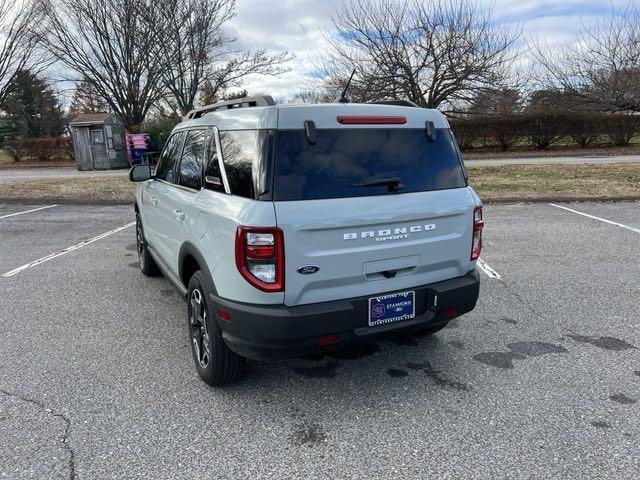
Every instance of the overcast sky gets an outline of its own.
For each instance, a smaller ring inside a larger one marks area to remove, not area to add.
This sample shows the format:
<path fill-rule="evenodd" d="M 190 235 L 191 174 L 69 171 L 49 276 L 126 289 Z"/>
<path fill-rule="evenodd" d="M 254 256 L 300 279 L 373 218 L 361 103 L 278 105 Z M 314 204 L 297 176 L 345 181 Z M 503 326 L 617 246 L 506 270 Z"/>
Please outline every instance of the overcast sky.
<path fill-rule="evenodd" d="M 332 26 L 331 17 L 335 9 L 341 2 L 336 0 L 237 0 L 237 15 L 229 25 L 229 32 L 239 40 L 244 48 L 268 48 L 279 51 L 286 50 L 296 55 L 296 59 L 291 63 L 291 72 L 276 78 L 260 76 L 250 78 L 245 86 L 250 94 L 261 93 L 286 98 L 304 89 L 314 70 L 314 63 L 324 44 L 323 31 L 331 32 Z M 628 4 L 627 0 L 598 1 L 594 0 L 571 1 L 555 0 L 479 0 L 490 9 L 493 4 L 496 22 L 516 27 L 522 27 L 524 38 L 539 38 L 553 45 L 574 41 L 582 24 L 590 25 L 600 17 L 611 15 L 614 7 L 619 10 Z"/>

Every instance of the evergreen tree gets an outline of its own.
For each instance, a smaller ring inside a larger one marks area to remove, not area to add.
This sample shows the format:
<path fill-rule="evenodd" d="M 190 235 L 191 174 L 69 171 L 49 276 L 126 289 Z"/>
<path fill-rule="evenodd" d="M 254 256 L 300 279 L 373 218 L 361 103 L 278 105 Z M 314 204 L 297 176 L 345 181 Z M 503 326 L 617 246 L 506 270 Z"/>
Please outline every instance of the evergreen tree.
<path fill-rule="evenodd" d="M 19 70 L 14 78 L 10 91 L 2 107 L 10 119 L 17 127 L 18 134 L 24 137 L 55 136 L 61 135 L 64 130 L 64 117 L 57 96 L 46 80 L 27 70 Z"/>
<path fill-rule="evenodd" d="M 225 92 L 215 88 L 211 81 L 207 79 L 204 83 L 200 94 L 199 101 L 201 105 L 210 105 L 222 101 L 226 101 L 243 98 L 248 96 L 248 91 L 245 89 L 234 92 Z"/>
<path fill-rule="evenodd" d="M 70 114 L 107 112 L 109 108 L 107 104 L 97 91 L 93 85 L 85 80 L 76 83 L 76 86 L 69 110 Z"/>
<path fill-rule="evenodd" d="M 221 97 L 222 101 L 226 101 L 244 98 L 248 96 L 248 91 L 245 89 L 242 90 L 234 92 L 224 93 Z"/>
<path fill-rule="evenodd" d="M 6 142 L 14 139 L 20 134 L 20 130 L 14 119 L 9 117 L 0 118 L 0 147 L 4 146 Z"/>
<path fill-rule="evenodd" d="M 204 83 L 201 91 L 199 100 L 201 105 L 208 105 L 216 103 L 216 92 L 211 81 L 207 79 Z"/>
<path fill-rule="evenodd" d="M 482 115 L 500 115 L 516 113 L 523 111 L 523 99 L 520 91 L 512 88 L 494 88 L 492 89 L 480 89 L 473 95 L 467 112 Z"/>

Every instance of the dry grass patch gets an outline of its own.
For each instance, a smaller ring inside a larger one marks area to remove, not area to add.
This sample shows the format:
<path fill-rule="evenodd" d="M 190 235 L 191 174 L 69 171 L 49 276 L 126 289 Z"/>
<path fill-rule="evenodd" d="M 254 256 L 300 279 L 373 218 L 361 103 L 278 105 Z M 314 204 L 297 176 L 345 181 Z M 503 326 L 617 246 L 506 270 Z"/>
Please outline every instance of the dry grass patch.
<path fill-rule="evenodd" d="M 599 197 L 640 196 L 640 164 L 613 164 L 611 165 L 519 165 L 483 167 L 468 166 L 470 183 L 482 198 L 486 200 L 520 196 L 530 198 L 561 197 Z"/>
<path fill-rule="evenodd" d="M 537 150 L 531 147 L 519 148 L 514 148 L 508 151 L 497 151 L 494 149 L 488 150 L 480 148 L 462 152 L 464 160 L 491 159 L 530 158 L 559 157 L 565 156 L 580 157 L 607 156 L 640 155 L 640 145 L 634 144 L 622 147 L 607 145 L 595 146 L 584 148 L 573 146 L 553 145 L 544 150 Z"/>
<path fill-rule="evenodd" d="M 0 183 L 0 198 L 44 198 L 53 199 L 112 200 L 133 201 L 134 184 L 129 181 L 127 177 L 121 176 L 115 177 L 99 176 L 101 177 L 64 179 L 35 180 L 5 183 Z"/>
<path fill-rule="evenodd" d="M 9 169 L 43 168 L 54 167 L 75 166 L 75 162 L 68 158 L 55 158 L 45 161 L 40 161 L 36 159 L 26 158 L 19 162 L 15 162 L 4 150 L 0 149 L 0 170 Z"/>

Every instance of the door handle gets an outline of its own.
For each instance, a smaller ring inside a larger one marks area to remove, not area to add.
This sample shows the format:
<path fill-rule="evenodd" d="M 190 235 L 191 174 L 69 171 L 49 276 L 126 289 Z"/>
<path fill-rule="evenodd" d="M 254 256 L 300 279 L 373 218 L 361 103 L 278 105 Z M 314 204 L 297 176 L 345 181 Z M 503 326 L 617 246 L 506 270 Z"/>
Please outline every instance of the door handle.
<path fill-rule="evenodd" d="M 157 206 L 158 204 L 158 197 L 152 196 L 151 198 L 151 202 L 153 206 Z"/>
<path fill-rule="evenodd" d="M 178 209 L 174 211 L 176 220 L 181 221 L 183 221 L 184 220 L 186 215 L 185 214 L 181 209 Z"/>

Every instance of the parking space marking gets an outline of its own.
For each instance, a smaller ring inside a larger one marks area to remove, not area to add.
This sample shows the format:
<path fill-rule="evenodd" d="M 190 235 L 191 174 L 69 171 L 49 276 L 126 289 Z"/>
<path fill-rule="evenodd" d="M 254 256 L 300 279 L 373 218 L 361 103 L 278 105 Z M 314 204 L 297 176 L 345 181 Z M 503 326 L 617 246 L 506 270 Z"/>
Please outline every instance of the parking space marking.
<path fill-rule="evenodd" d="M 500 280 L 502 279 L 501 275 L 497 272 L 482 259 L 478 257 L 477 264 L 478 268 L 482 271 L 487 275 L 487 277 L 495 279 Z"/>
<path fill-rule="evenodd" d="M 582 212 L 563 206 L 552 203 L 548 205 L 562 209 L 593 219 L 606 223 L 626 229 L 632 231 L 636 233 L 640 233 L 640 229 L 629 226 L 624 224 L 609 220 Z"/>
<path fill-rule="evenodd" d="M 46 256 L 16 268 L 1 275 L 0 276 L 5 278 L 10 277 L 27 269 L 43 263 L 76 250 L 101 239 L 135 225 L 135 221 L 109 231 L 87 240 L 66 248 L 60 251 Z"/>
<path fill-rule="evenodd" d="M 54 205 L 50 205 L 33 209 L 25 211 L 0 216 L 0 219 L 8 218 L 11 217 L 24 214 L 42 210 L 52 208 L 58 206 L 57 204 L 52 204 Z"/>

